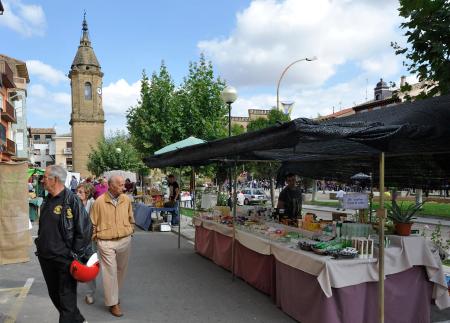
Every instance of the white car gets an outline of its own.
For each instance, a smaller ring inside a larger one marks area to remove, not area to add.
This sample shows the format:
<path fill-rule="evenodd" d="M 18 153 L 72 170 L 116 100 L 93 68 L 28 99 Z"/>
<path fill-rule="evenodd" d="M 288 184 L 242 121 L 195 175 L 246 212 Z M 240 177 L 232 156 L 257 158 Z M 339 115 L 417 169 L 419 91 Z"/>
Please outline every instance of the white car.
<path fill-rule="evenodd" d="M 268 200 L 264 190 L 257 188 L 246 188 L 241 191 L 245 195 L 244 204 L 247 205 L 254 203 L 266 203 Z"/>

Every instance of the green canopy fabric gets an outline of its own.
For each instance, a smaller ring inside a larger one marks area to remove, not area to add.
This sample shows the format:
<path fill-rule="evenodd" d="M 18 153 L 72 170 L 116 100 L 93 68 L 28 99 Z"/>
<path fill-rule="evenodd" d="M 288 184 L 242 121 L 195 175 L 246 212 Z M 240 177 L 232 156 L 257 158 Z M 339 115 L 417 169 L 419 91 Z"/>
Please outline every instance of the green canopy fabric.
<path fill-rule="evenodd" d="M 198 138 L 191 136 L 185 139 L 171 144 L 162 148 L 154 153 L 154 155 L 157 155 L 165 153 L 190 146 L 191 146 L 207 142 Z"/>
<path fill-rule="evenodd" d="M 33 175 L 44 175 L 45 171 L 45 170 L 40 169 L 36 168 L 30 168 L 27 170 L 28 178 L 32 176 Z"/>

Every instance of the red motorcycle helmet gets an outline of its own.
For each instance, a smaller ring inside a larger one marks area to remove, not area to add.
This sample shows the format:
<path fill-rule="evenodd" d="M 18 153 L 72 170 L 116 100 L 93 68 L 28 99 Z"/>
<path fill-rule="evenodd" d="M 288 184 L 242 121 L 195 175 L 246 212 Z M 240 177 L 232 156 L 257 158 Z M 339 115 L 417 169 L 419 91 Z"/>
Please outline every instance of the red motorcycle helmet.
<path fill-rule="evenodd" d="M 81 282 L 87 282 L 91 281 L 95 279 L 99 272 L 99 262 L 97 262 L 93 265 L 92 266 L 88 266 L 83 264 L 77 260 L 73 260 L 70 266 L 70 272 L 73 278 L 78 281 Z"/>

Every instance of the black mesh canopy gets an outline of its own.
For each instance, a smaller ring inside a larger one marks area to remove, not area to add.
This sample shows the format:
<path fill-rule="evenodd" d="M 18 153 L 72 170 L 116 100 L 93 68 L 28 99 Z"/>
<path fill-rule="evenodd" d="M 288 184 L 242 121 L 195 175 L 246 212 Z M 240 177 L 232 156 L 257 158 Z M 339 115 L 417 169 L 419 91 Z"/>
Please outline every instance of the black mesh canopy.
<path fill-rule="evenodd" d="M 409 103 L 405 103 L 368 112 L 322 122 L 301 118 L 265 129 L 189 147 L 165 154 L 146 158 L 145 162 L 150 167 L 160 167 L 206 164 L 220 160 L 235 159 L 242 161 L 267 161 L 274 160 L 283 162 L 278 177 L 290 172 L 309 178 L 348 181 L 352 175 L 360 172 L 373 174 L 375 181 L 378 175 L 378 165 L 380 152 L 385 152 L 386 159 L 385 168 L 385 180 L 387 185 L 398 186 L 438 188 L 447 185 L 450 174 L 450 95 Z"/>

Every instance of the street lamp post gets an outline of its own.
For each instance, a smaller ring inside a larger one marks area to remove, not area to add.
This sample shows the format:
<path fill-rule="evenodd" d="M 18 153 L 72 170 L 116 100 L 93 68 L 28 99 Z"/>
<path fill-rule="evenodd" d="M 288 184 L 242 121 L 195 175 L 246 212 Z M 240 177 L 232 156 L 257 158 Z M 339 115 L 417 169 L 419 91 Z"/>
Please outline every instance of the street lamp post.
<path fill-rule="evenodd" d="M 230 138 L 231 134 L 231 104 L 236 101 L 237 97 L 237 92 L 235 88 L 230 86 L 227 86 L 221 93 L 222 100 L 228 105 L 229 114 L 228 121 L 228 135 Z"/>
<path fill-rule="evenodd" d="M 313 61 L 318 59 L 316 58 L 318 57 L 314 56 L 310 58 L 305 58 L 297 60 L 288 65 L 283 71 L 278 81 L 277 86 L 277 103 L 276 107 L 278 111 L 280 109 L 279 102 L 279 90 L 281 81 L 288 69 L 295 64 L 302 61 L 309 61 L 307 62 Z"/>
<path fill-rule="evenodd" d="M 231 137 L 231 104 L 236 101 L 237 97 L 237 92 L 235 88 L 230 86 L 227 86 L 221 93 L 222 100 L 228 105 L 229 114 L 228 115 L 228 136 Z M 231 170 L 230 168 L 229 175 L 229 186 L 230 200 L 232 196 L 232 188 L 231 183 L 232 181 Z"/>
<path fill-rule="evenodd" d="M 228 136 L 231 137 L 231 104 L 236 101 L 237 97 L 237 90 L 233 87 L 227 86 L 221 93 L 222 100 L 228 105 L 229 114 L 228 115 Z M 230 166 L 229 169 L 229 192 L 230 200 L 229 198 L 230 204 L 230 211 L 232 208 L 233 214 L 233 223 L 235 223 L 236 217 L 236 192 L 237 194 L 236 187 L 237 182 L 235 179 L 235 195 L 233 199 L 232 194 L 232 171 Z M 234 280 L 235 273 L 234 269 L 235 249 L 235 225 L 233 225 L 232 245 L 231 252 L 231 265 L 232 279 Z M 236 169 L 236 162 L 235 167 Z"/>

